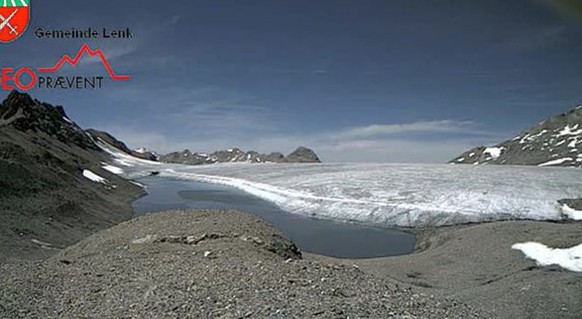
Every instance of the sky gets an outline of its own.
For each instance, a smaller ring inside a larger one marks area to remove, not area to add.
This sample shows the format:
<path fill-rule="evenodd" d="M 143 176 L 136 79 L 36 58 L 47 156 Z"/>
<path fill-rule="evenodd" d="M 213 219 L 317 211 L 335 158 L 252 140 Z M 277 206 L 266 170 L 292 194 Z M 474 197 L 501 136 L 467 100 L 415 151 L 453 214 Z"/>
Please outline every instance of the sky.
<path fill-rule="evenodd" d="M 325 162 L 446 162 L 471 147 L 498 143 L 547 118 L 582 104 L 582 19 L 570 8 L 559 6 L 560 2 L 536 0 L 394 0 L 322 0 L 238 1 L 234 0 L 182 1 L 32 1 L 32 18 L 28 31 L 14 43 L 0 45 L 0 67 L 49 66 L 64 54 L 75 54 L 83 43 L 102 49 L 117 73 L 131 75 L 133 80 L 125 82 L 106 81 L 100 90 L 57 90 L 35 89 L 28 92 L 40 100 L 64 106 L 70 118 L 83 127 L 108 131 L 134 148 L 146 147 L 162 153 L 187 149 L 204 152 L 234 147 L 262 152 L 280 151 L 286 154 L 301 145 L 313 148 Z M 47 29 L 93 28 L 132 29 L 133 39 L 37 39 L 33 31 L 41 27 Z M 95 58 L 86 58 L 77 68 L 65 67 L 62 75 L 106 75 L 102 66 Z"/>

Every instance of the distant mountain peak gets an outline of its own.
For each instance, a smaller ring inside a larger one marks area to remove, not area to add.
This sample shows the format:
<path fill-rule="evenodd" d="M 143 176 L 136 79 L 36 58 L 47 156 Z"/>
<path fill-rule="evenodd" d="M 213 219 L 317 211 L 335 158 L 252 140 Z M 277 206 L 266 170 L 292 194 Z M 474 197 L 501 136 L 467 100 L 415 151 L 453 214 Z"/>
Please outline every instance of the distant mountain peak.
<path fill-rule="evenodd" d="M 582 167 L 582 104 L 569 111 L 550 118 L 529 129 L 523 131 L 512 139 L 490 147 L 480 146 L 472 149 L 451 160 L 450 163 L 479 165 L 484 164 L 528 165 L 547 166 Z"/>
<path fill-rule="evenodd" d="M 259 163 L 319 163 L 320 161 L 314 151 L 305 147 L 300 147 L 286 157 L 282 154 L 277 152 L 269 154 L 261 154 L 255 151 L 250 151 L 246 152 L 238 148 L 233 148 L 217 151 L 211 154 L 201 153 L 193 153 L 189 150 L 185 150 L 181 152 L 174 152 L 160 157 L 160 161 L 164 162 L 185 164 L 192 165 L 201 165 L 232 162 Z"/>
<path fill-rule="evenodd" d="M 308 148 L 301 146 L 300 146 L 293 152 L 287 156 L 287 159 L 291 161 L 300 162 L 316 162 L 316 163 L 320 162 L 320 160 L 314 151 Z"/>

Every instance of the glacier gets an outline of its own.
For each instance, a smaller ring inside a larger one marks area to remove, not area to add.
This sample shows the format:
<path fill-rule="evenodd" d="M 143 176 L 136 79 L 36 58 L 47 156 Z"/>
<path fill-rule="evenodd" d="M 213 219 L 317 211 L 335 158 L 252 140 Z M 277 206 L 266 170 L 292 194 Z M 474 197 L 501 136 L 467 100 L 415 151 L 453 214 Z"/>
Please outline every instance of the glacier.
<path fill-rule="evenodd" d="M 125 167 L 123 176 L 134 179 L 146 176 L 155 171 L 164 177 L 226 185 L 239 189 L 274 203 L 287 212 L 321 218 L 355 222 L 383 226 L 401 226 L 405 227 L 438 226 L 488 221 L 524 219 L 531 220 L 564 220 L 569 218 L 557 200 L 565 198 L 579 198 L 582 193 L 582 170 L 571 168 L 550 168 L 484 165 L 485 166 L 405 164 L 260 164 L 230 163 L 200 166 L 192 166 L 151 162 L 118 154 L 116 161 Z"/>

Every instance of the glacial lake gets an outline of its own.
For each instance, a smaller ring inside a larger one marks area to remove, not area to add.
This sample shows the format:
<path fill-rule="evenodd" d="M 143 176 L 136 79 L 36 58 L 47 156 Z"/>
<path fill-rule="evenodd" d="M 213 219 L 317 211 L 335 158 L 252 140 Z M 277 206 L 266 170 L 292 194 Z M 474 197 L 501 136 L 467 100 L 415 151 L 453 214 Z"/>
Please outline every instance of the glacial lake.
<path fill-rule="evenodd" d="M 194 182 L 155 176 L 140 178 L 139 182 L 146 185 L 148 194 L 132 203 L 135 216 L 175 209 L 229 209 L 247 212 L 255 215 L 265 220 L 277 228 L 287 236 L 298 246 L 301 251 L 342 258 L 369 258 L 409 254 L 414 250 L 415 240 L 413 235 L 396 230 L 335 221 L 318 219 L 286 212 L 282 210 L 272 203 L 231 187 L 207 183 Z"/>

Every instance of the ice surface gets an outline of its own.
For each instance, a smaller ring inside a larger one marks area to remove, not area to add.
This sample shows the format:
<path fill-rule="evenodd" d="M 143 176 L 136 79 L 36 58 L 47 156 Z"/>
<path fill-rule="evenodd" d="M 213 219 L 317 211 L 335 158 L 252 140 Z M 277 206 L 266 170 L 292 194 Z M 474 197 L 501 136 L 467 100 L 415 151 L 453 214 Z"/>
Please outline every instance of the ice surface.
<path fill-rule="evenodd" d="M 554 249 L 542 244 L 534 242 L 530 242 L 512 245 L 512 249 L 519 250 L 523 252 L 527 257 L 536 261 L 539 266 L 546 266 L 557 265 L 565 269 L 577 272 L 582 272 L 582 244 L 568 249 Z"/>
<path fill-rule="evenodd" d="M 88 179 L 94 182 L 106 184 L 107 182 L 108 181 L 104 178 L 96 174 L 89 170 L 85 169 L 83 172 L 83 176 Z"/>
<path fill-rule="evenodd" d="M 394 164 L 256 164 L 234 163 L 199 166 L 189 166 L 174 164 L 148 164 L 141 160 L 129 161 L 132 166 L 125 169 L 127 177 L 134 178 L 149 175 L 152 170 L 159 171 L 161 176 L 226 185 L 240 189 L 274 203 L 284 210 L 293 213 L 332 219 L 357 221 L 370 224 L 407 226 L 440 225 L 508 219 L 559 220 L 566 219 L 557 200 L 565 198 L 578 198 L 582 190 L 582 170 L 570 168 L 546 168 L 515 166 L 412 165 Z"/>

